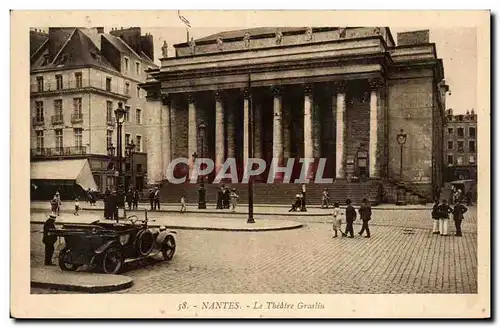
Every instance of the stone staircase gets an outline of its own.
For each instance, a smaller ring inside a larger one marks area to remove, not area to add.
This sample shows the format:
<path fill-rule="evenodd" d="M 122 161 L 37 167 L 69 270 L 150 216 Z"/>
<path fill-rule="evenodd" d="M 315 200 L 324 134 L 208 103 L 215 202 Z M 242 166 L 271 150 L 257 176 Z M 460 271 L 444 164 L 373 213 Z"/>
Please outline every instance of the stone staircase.
<path fill-rule="evenodd" d="M 373 205 L 380 203 L 381 197 L 381 182 L 378 180 L 370 180 L 363 182 L 349 182 L 346 180 L 339 180 L 328 184 L 317 184 L 311 183 L 307 184 L 307 204 L 321 205 L 321 198 L 324 188 L 328 189 L 330 197 L 330 203 L 337 202 L 344 205 L 346 199 L 350 198 L 354 204 L 360 204 L 363 198 L 369 199 Z M 301 191 L 301 184 L 285 184 L 279 183 L 269 184 L 256 182 L 254 185 L 254 204 L 285 205 L 291 204 L 295 199 L 295 195 Z M 182 195 L 186 195 L 188 203 L 196 203 L 198 200 L 198 184 L 172 184 L 165 181 L 160 188 L 160 202 L 175 203 L 179 202 Z M 225 183 L 226 187 L 231 188 L 235 188 L 240 198 L 240 203 L 245 204 L 248 202 L 248 184 L 231 184 Z M 217 194 L 216 190 L 220 185 L 205 184 L 206 192 L 206 200 L 209 206 L 215 206 Z"/>

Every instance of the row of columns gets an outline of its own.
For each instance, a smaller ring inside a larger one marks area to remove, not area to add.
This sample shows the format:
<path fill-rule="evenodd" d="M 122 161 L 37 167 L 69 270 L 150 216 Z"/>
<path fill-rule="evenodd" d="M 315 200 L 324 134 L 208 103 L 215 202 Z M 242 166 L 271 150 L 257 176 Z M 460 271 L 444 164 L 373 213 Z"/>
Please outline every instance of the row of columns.
<path fill-rule="evenodd" d="M 169 100 L 164 97 L 161 109 L 149 108 L 150 135 L 151 141 L 148 147 L 148 163 L 161 163 L 161 167 L 168 165 L 172 159 L 172 141 L 176 136 L 171 133 L 171 124 L 176 113 L 171 109 Z M 374 80 L 369 83 L 371 90 L 370 96 L 369 151 L 369 177 L 380 177 L 380 162 L 382 155 L 380 151 L 380 125 L 384 120 L 380 94 L 380 90 L 383 85 L 380 80 Z M 336 83 L 336 90 L 331 103 L 337 104 L 331 108 L 335 111 L 336 125 L 335 135 L 336 139 L 336 178 L 345 178 L 346 128 L 346 91 L 344 83 Z M 234 132 L 234 125 L 228 124 L 227 136 L 224 132 L 224 124 L 225 110 L 221 93 L 215 92 L 215 169 L 222 167 L 225 159 L 225 139 L 228 140 L 227 158 L 235 157 Z M 314 114 L 313 85 L 304 85 L 304 158 L 313 158 L 319 156 L 319 135 L 317 134 L 319 121 Z M 273 158 L 281 159 L 290 157 L 289 151 L 284 146 L 284 139 L 289 140 L 283 133 L 290 133 L 289 129 L 283 129 L 284 121 L 282 88 L 273 86 Z M 196 104 L 193 95 L 188 96 L 188 144 L 189 160 L 192 161 L 191 154 L 197 152 L 198 136 L 198 130 Z M 248 144 L 248 128 L 250 97 L 248 90 L 244 90 L 243 113 L 243 160 L 246 165 L 249 153 Z M 160 181 L 165 178 L 164 172 L 155 173 L 156 169 L 152 165 L 148 167 L 148 176 L 150 181 Z M 254 158 L 262 158 L 261 139 L 261 134 L 257 132 L 254 136 L 255 140 Z M 262 119 L 261 104 L 257 101 L 254 105 L 254 125 L 259 127 Z M 234 111 L 228 111 L 227 117 L 230 122 L 234 122 Z M 159 117 L 160 125 L 155 119 Z M 308 172 L 311 178 L 312 172 Z"/>

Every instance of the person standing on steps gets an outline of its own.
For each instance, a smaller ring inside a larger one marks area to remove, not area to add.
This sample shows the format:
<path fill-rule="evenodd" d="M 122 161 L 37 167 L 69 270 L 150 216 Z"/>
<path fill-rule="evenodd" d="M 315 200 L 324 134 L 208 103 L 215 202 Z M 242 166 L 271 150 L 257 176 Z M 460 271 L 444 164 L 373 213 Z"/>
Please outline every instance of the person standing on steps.
<path fill-rule="evenodd" d="M 54 252 L 54 245 L 57 240 L 57 236 L 50 235 L 50 231 L 56 229 L 55 225 L 56 215 L 52 212 L 44 224 L 43 229 L 43 238 L 42 240 L 45 246 L 45 258 L 44 263 L 46 266 L 55 265 L 52 263 L 52 259 Z"/>
<path fill-rule="evenodd" d="M 302 191 L 301 206 L 300 211 L 303 212 L 307 211 L 306 204 L 306 185 L 304 184 L 302 184 Z"/>
<path fill-rule="evenodd" d="M 455 225 L 456 231 L 456 232 L 455 236 L 460 237 L 462 236 L 461 225 L 463 218 L 464 220 L 464 215 L 468 210 L 459 200 L 455 205 L 453 211 L 453 217 Z"/>
<path fill-rule="evenodd" d="M 218 187 L 217 190 L 217 196 L 216 209 L 223 209 L 223 191 L 222 187 Z"/>
<path fill-rule="evenodd" d="M 236 210 L 237 205 L 239 197 L 237 193 L 235 188 L 233 188 L 231 193 L 230 196 L 231 200 L 231 204 L 232 212 L 235 212 Z"/>
<path fill-rule="evenodd" d="M 330 198 L 329 195 L 328 190 L 329 189 L 325 188 L 322 194 L 322 203 L 321 208 L 328 208 L 329 206 L 329 202 Z"/>
<path fill-rule="evenodd" d="M 353 222 L 355 221 L 356 217 L 356 212 L 354 208 L 351 204 L 351 200 L 347 198 L 346 203 L 346 214 L 345 212 L 346 220 L 346 227 L 345 231 L 342 235 L 344 238 L 349 233 L 348 239 L 349 238 L 354 238 Z"/>
<path fill-rule="evenodd" d="M 371 213 L 372 215 L 371 207 L 367 199 L 365 198 L 364 198 L 360 207 L 358 211 L 360 215 L 360 217 L 362 221 L 362 228 L 359 233 L 361 237 L 366 230 L 366 234 L 365 238 L 370 238 L 370 232 L 368 223 L 371 219 Z"/>
<path fill-rule="evenodd" d="M 433 206 L 431 217 L 432 215 L 433 224 L 432 233 L 435 234 L 439 234 L 439 218 L 440 220 L 439 211 L 439 201 L 437 198 Z"/>
<path fill-rule="evenodd" d="M 138 207 L 139 193 L 137 189 L 134 189 L 133 194 L 133 209 L 136 210 L 138 209 Z"/>

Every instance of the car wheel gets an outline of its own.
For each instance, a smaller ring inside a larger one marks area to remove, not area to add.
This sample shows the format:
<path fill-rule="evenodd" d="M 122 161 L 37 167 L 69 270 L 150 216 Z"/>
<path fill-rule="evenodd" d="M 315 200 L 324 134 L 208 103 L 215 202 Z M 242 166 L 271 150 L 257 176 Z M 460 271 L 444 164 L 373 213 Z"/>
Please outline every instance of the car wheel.
<path fill-rule="evenodd" d="M 124 257 L 122 251 L 115 247 L 109 247 L 105 252 L 102 258 L 102 268 L 104 273 L 111 274 L 115 274 L 120 273 L 124 265 Z"/>
<path fill-rule="evenodd" d="M 141 230 L 137 235 L 136 245 L 136 249 L 139 255 L 142 256 L 147 256 L 150 254 L 153 249 L 155 241 L 154 237 L 151 231 L 149 230 Z"/>
<path fill-rule="evenodd" d="M 168 235 L 163 242 L 161 252 L 162 250 L 163 259 L 167 261 L 170 261 L 173 257 L 175 253 L 176 245 L 174 237 L 170 235 Z"/>
<path fill-rule="evenodd" d="M 70 262 L 71 258 L 70 256 L 71 254 L 71 249 L 64 248 L 66 249 L 61 250 L 58 257 L 58 263 L 61 270 L 66 271 L 75 271 L 77 270 L 79 266 Z"/>

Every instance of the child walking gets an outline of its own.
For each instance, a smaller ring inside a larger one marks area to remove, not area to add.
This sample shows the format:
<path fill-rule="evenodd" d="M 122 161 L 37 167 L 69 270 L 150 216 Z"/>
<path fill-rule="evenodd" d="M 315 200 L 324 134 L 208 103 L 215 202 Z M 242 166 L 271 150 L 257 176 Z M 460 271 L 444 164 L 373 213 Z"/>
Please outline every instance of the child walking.
<path fill-rule="evenodd" d="M 79 202 L 79 198 L 77 197 L 75 197 L 75 210 L 74 215 L 78 216 L 79 214 L 79 208 L 80 210 Z"/>
<path fill-rule="evenodd" d="M 186 203 L 185 196 L 182 196 L 180 201 L 181 205 L 180 213 L 184 213 L 186 210 Z"/>
<path fill-rule="evenodd" d="M 233 188 L 231 193 L 230 196 L 231 202 L 232 212 L 235 212 L 237 205 L 239 197 L 237 193 L 235 188 Z"/>
<path fill-rule="evenodd" d="M 341 211 L 339 203 L 335 202 L 334 207 L 332 214 L 333 219 L 332 226 L 333 230 L 335 233 L 336 234 L 332 237 L 335 238 L 338 236 L 338 230 L 342 235 L 341 226 L 341 215 L 343 215 L 343 213 Z"/>

